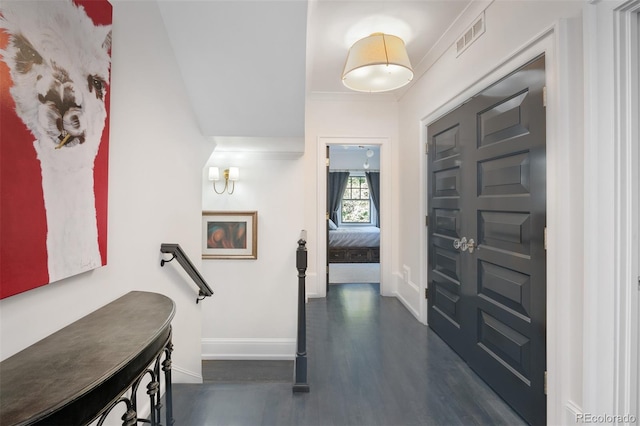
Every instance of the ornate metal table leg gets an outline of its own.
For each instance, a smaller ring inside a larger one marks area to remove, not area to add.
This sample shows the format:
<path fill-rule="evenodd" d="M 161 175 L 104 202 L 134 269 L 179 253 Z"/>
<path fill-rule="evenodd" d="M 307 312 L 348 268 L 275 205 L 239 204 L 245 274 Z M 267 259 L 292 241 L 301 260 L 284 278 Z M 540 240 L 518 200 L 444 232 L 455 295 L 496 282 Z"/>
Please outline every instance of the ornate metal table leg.
<path fill-rule="evenodd" d="M 129 408 L 121 418 L 122 418 L 123 422 L 123 426 L 136 426 L 137 424 L 137 416 L 136 411 L 131 408 Z"/>
<path fill-rule="evenodd" d="M 167 405 L 166 414 L 166 421 L 168 426 L 172 426 L 174 423 L 172 405 L 172 391 L 171 368 L 171 353 L 173 350 L 173 345 L 171 341 L 171 337 L 170 335 L 165 351 L 166 357 L 162 365 L 163 365 L 162 369 L 164 373 L 165 377 L 165 384 L 166 388 L 165 393 L 166 407 Z"/>
<path fill-rule="evenodd" d="M 147 394 L 149 395 L 151 406 L 151 426 L 159 426 L 160 422 L 160 419 L 158 411 L 160 409 L 159 405 L 161 405 L 158 400 L 159 394 L 159 388 L 160 384 L 158 383 L 159 378 L 156 374 L 153 380 L 147 384 Z"/>

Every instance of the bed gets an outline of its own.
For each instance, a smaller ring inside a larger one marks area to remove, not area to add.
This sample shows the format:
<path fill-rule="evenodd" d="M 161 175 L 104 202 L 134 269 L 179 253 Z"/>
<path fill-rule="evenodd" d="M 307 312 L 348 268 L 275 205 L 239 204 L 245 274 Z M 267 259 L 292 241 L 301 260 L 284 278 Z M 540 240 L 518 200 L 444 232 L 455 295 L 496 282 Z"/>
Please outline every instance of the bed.
<path fill-rule="evenodd" d="M 379 263 L 380 229 L 374 226 L 359 226 L 357 227 L 341 227 L 329 230 L 329 263 Z"/>

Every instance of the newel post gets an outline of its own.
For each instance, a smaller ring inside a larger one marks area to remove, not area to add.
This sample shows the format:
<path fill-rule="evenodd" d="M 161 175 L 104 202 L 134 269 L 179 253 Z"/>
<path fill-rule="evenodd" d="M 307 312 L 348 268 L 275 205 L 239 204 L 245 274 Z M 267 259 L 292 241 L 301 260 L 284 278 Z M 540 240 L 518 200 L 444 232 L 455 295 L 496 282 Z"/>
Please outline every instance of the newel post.
<path fill-rule="evenodd" d="M 296 266 L 298 273 L 298 310 L 297 333 L 297 347 L 295 361 L 295 382 L 293 386 L 293 392 L 309 392 L 309 388 L 307 376 L 306 328 L 305 282 L 307 265 L 306 232 L 307 231 L 303 230 L 298 241 L 298 247 L 296 253 Z"/>

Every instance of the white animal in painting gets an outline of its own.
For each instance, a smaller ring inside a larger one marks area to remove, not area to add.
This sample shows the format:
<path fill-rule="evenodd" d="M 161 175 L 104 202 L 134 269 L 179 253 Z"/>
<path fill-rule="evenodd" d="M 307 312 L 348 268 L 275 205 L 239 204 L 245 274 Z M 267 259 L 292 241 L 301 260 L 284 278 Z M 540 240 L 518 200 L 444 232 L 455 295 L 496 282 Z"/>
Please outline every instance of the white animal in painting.
<path fill-rule="evenodd" d="M 47 223 L 47 245 L 49 283 L 102 265 L 98 244 L 93 170 L 107 116 L 105 101 L 110 65 L 111 26 L 96 26 L 83 9 L 68 0 L 43 1 L 3 0 L 0 4 L 0 28 L 9 35 L 8 46 L 0 52 L 9 69 L 13 84 L 10 90 L 18 115 L 36 139 L 33 143 L 42 170 L 42 185 Z"/>

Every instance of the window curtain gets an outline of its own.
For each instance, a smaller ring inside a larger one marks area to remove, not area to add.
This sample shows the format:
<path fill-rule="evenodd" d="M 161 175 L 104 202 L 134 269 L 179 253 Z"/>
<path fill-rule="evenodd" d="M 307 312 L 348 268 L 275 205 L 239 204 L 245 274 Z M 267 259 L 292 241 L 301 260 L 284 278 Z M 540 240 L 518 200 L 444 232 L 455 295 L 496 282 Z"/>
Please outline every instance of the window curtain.
<path fill-rule="evenodd" d="M 341 199 L 348 182 L 349 172 L 330 172 L 328 180 L 328 205 L 329 217 L 334 223 L 338 224 L 338 210 L 340 205 Z"/>
<path fill-rule="evenodd" d="M 379 206 L 380 182 L 380 172 L 365 172 L 370 192 L 370 195 L 377 213 L 376 218 L 376 226 L 380 228 L 380 210 Z"/>

